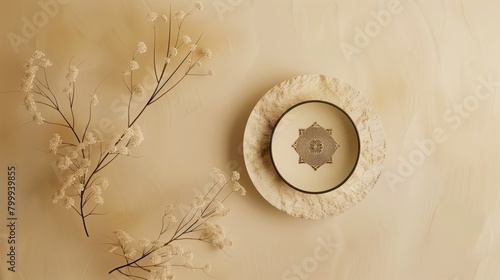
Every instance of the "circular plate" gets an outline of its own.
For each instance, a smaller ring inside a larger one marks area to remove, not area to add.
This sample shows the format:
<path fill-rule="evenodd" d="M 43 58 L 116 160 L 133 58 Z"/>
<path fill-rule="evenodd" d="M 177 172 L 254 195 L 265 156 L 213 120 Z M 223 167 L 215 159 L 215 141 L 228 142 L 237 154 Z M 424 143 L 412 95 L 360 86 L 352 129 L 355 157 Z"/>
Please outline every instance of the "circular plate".
<path fill-rule="evenodd" d="M 314 219 L 326 218 L 340 214 L 358 204 L 376 184 L 381 172 L 385 156 L 385 142 L 382 122 L 366 98 L 351 86 L 334 78 L 321 75 L 304 75 L 285 81 L 269 90 L 256 105 L 250 115 L 245 130 L 243 147 L 245 163 L 251 180 L 261 195 L 271 204 L 277 208 L 295 217 Z M 270 143 L 272 131 L 280 118 L 288 109 L 297 104 L 313 100 L 320 100 L 334 104 L 344 111 L 349 115 L 358 131 L 360 147 L 359 160 L 349 179 L 339 187 L 331 191 L 319 194 L 312 194 L 299 191 L 286 184 L 274 169 L 270 153 Z"/>
<path fill-rule="evenodd" d="M 358 133 L 354 123 L 344 110 L 333 104 L 319 100 L 302 102 L 293 106 L 284 113 L 277 122 L 272 132 L 270 149 L 272 162 L 278 174 L 285 183 L 299 191 L 315 194 L 328 192 L 342 185 L 352 174 L 356 166 L 359 157 L 360 145 Z"/>

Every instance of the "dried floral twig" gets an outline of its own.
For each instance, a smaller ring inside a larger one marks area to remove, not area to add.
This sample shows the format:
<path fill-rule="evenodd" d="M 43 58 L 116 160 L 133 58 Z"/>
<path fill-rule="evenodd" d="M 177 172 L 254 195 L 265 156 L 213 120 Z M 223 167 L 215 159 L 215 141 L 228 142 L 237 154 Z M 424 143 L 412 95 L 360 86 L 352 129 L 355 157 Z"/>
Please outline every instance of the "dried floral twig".
<path fill-rule="evenodd" d="M 55 133 L 49 143 L 49 151 L 59 156 L 57 167 L 65 177 L 64 182 L 52 198 L 54 203 L 63 201 L 67 209 L 74 209 L 81 219 L 85 233 L 89 237 L 86 219 L 90 216 L 99 214 L 95 209 L 104 203 L 102 193 L 109 185 L 108 180 L 100 173 L 120 156 L 130 156 L 132 150 L 143 142 L 144 136 L 137 122 L 143 114 L 151 105 L 160 100 L 188 76 L 212 76 L 214 71 L 203 72 L 199 70 L 202 61 L 211 57 L 210 49 L 198 50 L 197 43 L 192 43 L 190 36 L 182 34 L 182 27 L 187 17 L 203 8 L 200 2 L 196 2 L 193 8 L 187 13 L 179 11 L 174 14 L 174 23 L 165 15 L 161 16 L 164 26 L 157 27 L 157 13 L 149 13 L 146 18 L 153 23 L 154 38 L 152 60 L 156 82 L 154 90 L 146 93 L 142 85 L 136 82 L 134 77 L 140 66 L 136 59 L 138 55 L 147 52 L 147 45 L 143 42 L 138 43 L 124 74 L 124 81 L 129 95 L 127 115 L 127 121 L 122 132 L 106 137 L 97 129 L 91 128 L 93 109 L 99 102 L 97 92 L 100 84 L 88 98 L 88 115 L 83 117 L 76 115 L 76 95 L 80 89 L 77 79 L 80 71 L 78 65 L 69 64 L 66 76 L 66 85 L 61 93 L 56 91 L 49 82 L 47 70 L 52 64 L 41 51 L 35 51 L 25 64 L 26 69 L 21 84 L 21 90 L 27 93 L 24 103 L 26 108 L 31 114 L 36 124 L 48 124 L 63 128 L 69 131 L 71 135 Z M 148 94 L 147 100 L 134 115 L 131 105 L 135 97 L 144 94 Z M 165 41 L 167 41 L 166 50 L 160 50 L 157 35 L 158 28 L 167 29 Z M 58 115 L 52 120 L 46 120 L 36 105 L 55 111 Z"/>
<path fill-rule="evenodd" d="M 206 194 L 194 196 L 190 209 L 179 222 L 176 216 L 172 215 L 173 205 L 168 205 L 161 220 L 161 225 L 159 233 L 154 239 L 142 239 L 137 242 L 123 230 L 114 231 L 115 241 L 111 243 L 108 251 L 124 259 L 124 264 L 112 269 L 109 273 L 117 272 L 132 279 L 141 279 L 160 280 L 173 278 L 172 267 L 181 267 L 201 270 L 206 273 L 210 272 L 211 267 L 208 263 L 203 266 L 196 266 L 192 263 L 193 257 L 193 252 L 184 248 L 180 243 L 187 240 L 204 242 L 212 245 L 222 250 L 227 246 L 232 246 L 232 242 L 226 235 L 222 227 L 211 220 L 217 217 L 225 217 L 231 211 L 222 204 L 234 192 L 245 195 L 245 190 L 238 181 L 240 176 L 238 172 L 233 171 L 231 180 L 227 180 L 219 169 L 214 168 L 213 171 L 215 180 L 213 185 Z"/>

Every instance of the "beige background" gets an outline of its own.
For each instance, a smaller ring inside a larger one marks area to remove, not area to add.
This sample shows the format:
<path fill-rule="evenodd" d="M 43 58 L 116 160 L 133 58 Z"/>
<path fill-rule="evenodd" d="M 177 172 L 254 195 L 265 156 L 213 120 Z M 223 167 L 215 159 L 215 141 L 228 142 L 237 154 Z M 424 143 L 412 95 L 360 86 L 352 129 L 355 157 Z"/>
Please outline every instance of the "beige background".
<path fill-rule="evenodd" d="M 228 203 L 233 213 L 223 222 L 235 244 L 232 250 L 213 252 L 206 246 L 196 246 L 195 262 L 212 262 L 214 279 L 436 279 L 441 280 L 500 279 L 500 239 L 499 179 L 500 153 L 496 147 L 499 141 L 500 43 L 499 18 L 500 2 L 491 0 L 435 1 L 418 0 L 310 1 L 204 0 L 205 9 L 191 24 L 190 31 L 204 30 L 202 45 L 212 49 L 213 57 L 207 65 L 215 70 L 215 77 L 189 80 L 145 115 L 141 122 L 146 139 L 134 158 L 123 158 L 107 170 L 112 186 L 104 193 L 106 216 L 91 220 L 91 239 L 84 238 L 77 217 L 49 200 L 58 185 L 58 179 L 51 165 L 53 159 L 44 151 L 52 131 L 28 123 L 30 118 L 22 107 L 22 93 L 2 93 L 0 97 L 1 126 L 0 143 L 0 213 L 1 279 L 121 279 L 116 275 L 106 275 L 109 269 L 119 264 L 119 260 L 109 255 L 104 245 L 114 229 L 125 229 L 138 239 L 157 231 L 163 204 L 189 200 L 195 188 L 200 189 L 210 181 L 209 170 L 216 165 L 227 172 L 238 168 L 248 192 L 245 198 L 233 197 Z M 351 84 L 368 97 L 384 122 L 387 145 L 386 163 L 380 181 L 362 203 L 340 216 L 318 221 L 301 220 L 276 210 L 257 193 L 246 173 L 241 149 L 245 124 L 254 105 L 268 89 L 286 79 L 306 73 L 319 73 L 336 77 Z M 163 1 L 130 0 L 92 1 L 77 0 L 54 2 L 57 8 L 31 33 L 23 26 L 44 11 L 38 1 L 10 1 L 1 2 L 0 49 L 0 84 L 3 91 L 16 90 L 22 74 L 22 64 L 35 48 L 44 51 L 54 63 L 54 70 L 64 71 L 70 59 L 84 61 L 80 75 L 88 85 L 96 84 L 111 71 L 122 71 L 137 41 L 151 42 L 151 34 L 144 16 L 149 11 L 165 11 L 169 6 Z M 13 163 L 18 168 L 17 273 L 6 271 L 6 243 L 6 168 Z M 108 85 L 99 107 L 99 117 L 120 123 L 120 86 Z M 183 279 L 213 279 L 201 273 L 180 270 L 176 275 Z M 25 39 L 16 46 L 9 41 L 14 33 Z M 178 0 L 174 7 L 187 9 L 193 4 Z M 381 24 L 374 20 L 382 15 Z"/>

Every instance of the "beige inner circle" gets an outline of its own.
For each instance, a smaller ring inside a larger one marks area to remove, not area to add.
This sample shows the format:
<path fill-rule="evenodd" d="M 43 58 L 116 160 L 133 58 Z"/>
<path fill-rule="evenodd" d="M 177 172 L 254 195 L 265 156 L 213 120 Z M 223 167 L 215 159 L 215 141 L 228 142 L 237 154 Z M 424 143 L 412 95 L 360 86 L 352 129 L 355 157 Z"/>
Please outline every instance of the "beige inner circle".
<path fill-rule="evenodd" d="M 288 184 L 300 190 L 313 193 L 325 192 L 343 183 L 350 175 L 357 162 L 359 150 L 358 133 L 347 115 L 336 107 L 324 102 L 307 102 L 290 109 L 283 117 L 294 115 L 293 119 L 285 122 L 280 121 L 276 126 L 271 145 L 272 158 L 277 171 Z M 317 148 L 321 146 L 321 153 Z M 314 148 L 312 153 L 310 148 Z"/>

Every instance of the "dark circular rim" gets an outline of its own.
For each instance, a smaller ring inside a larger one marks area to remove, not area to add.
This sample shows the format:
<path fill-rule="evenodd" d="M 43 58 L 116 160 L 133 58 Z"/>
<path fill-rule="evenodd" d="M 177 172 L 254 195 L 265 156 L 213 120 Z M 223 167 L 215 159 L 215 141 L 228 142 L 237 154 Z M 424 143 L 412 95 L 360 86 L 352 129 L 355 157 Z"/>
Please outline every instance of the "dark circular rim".
<path fill-rule="evenodd" d="M 359 159 L 361 151 L 361 146 L 359 134 L 358 130 L 354 122 L 351 118 L 343 109 L 336 105 L 332 103 L 326 101 L 320 100 L 307 100 L 296 104 L 287 109 L 278 119 L 273 127 L 270 139 L 269 148 L 270 155 L 272 164 L 276 172 L 281 179 L 289 186 L 298 191 L 309 194 L 321 194 L 329 192 L 334 190 L 338 188 L 344 184 L 352 175 L 358 164 Z M 358 147 L 358 152 L 356 156 L 356 160 L 351 171 L 349 173 L 344 180 L 337 185 L 322 191 L 315 192 L 313 191 L 308 191 L 295 186 L 290 183 L 282 176 L 277 167 L 274 161 L 272 149 L 272 145 L 275 132 L 277 126 L 287 113 L 293 109 L 307 103 L 322 103 L 327 104 L 334 107 L 342 113 L 348 118 L 355 130 Z"/>

